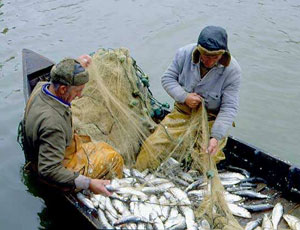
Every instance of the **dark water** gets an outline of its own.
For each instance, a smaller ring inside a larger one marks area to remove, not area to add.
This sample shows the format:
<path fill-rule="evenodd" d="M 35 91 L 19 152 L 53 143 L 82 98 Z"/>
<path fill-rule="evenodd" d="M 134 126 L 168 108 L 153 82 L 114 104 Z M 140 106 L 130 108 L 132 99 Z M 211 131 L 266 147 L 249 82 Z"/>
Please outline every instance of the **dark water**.
<path fill-rule="evenodd" d="M 42 229 L 57 228 L 58 219 L 45 204 L 43 200 L 35 196 L 24 183 L 21 170 L 24 160 L 22 152 L 16 141 L 17 124 L 22 116 L 24 105 L 22 86 L 22 64 L 21 49 L 28 48 L 58 62 L 65 56 L 76 57 L 84 53 L 89 53 L 101 47 L 109 48 L 128 47 L 138 63 L 151 78 L 151 87 L 154 94 L 161 101 L 172 101 L 160 86 L 160 77 L 169 64 L 177 48 L 189 43 L 195 42 L 200 31 L 204 26 L 213 24 L 225 27 L 229 35 L 229 47 L 231 52 L 238 60 L 243 70 L 243 80 L 240 98 L 240 109 L 237 121 L 237 127 L 231 130 L 231 134 L 295 164 L 300 165 L 299 149 L 300 137 L 300 66 L 299 62 L 300 52 L 300 4 L 298 0 L 285 1 L 279 0 L 229 1 L 169 0 L 161 2 L 146 0 L 120 0 L 112 1 L 90 0 L 67 0 L 63 1 L 53 0 L 43 1 L 25 0 L 6 1 L 0 0 L 0 120 L 1 124 L 0 135 L 0 229 Z"/>

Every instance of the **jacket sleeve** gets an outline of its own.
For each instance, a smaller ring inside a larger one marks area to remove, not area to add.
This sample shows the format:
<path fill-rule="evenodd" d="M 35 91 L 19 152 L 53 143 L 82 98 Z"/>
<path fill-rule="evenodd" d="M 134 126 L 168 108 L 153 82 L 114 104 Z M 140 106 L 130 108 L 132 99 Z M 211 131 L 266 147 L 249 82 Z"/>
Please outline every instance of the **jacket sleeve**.
<path fill-rule="evenodd" d="M 161 82 L 163 87 L 166 91 L 175 101 L 183 104 L 188 94 L 184 89 L 178 82 L 179 76 L 182 71 L 185 60 L 185 52 L 181 49 L 179 49 L 176 53 L 176 54 L 172 62 L 163 75 L 161 79 Z"/>
<path fill-rule="evenodd" d="M 64 159 L 66 143 L 66 137 L 62 127 L 58 126 L 53 126 L 49 127 L 49 126 L 41 128 L 39 134 L 39 144 L 38 167 L 38 172 L 40 176 L 49 181 L 63 185 L 68 186 L 75 186 L 74 179 L 78 177 L 78 173 L 73 172 L 64 167 L 62 164 L 63 159 Z"/>
<path fill-rule="evenodd" d="M 218 140 L 220 140 L 227 135 L 228 131 L 234 120 L 236 116 L 238 110 L 239 102 L 239 94 L 241 79 L 241 69 L 237 68 L 231 71 L 228 76 L 227 82 L 225 82 L 225 86 L 223 91 L 221 104 L 220 109 L 220 110 L 214 123 L 212 128 L 211 135 L 213 137 L 217 139 Z"/>

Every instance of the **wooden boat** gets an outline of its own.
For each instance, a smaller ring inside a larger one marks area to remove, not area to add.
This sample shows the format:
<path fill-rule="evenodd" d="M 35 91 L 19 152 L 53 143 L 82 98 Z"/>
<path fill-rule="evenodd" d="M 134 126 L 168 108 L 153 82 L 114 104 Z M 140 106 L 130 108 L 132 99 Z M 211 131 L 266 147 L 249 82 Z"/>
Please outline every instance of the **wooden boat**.
<path fill-rule="evenodd" d="M 280 201 L 289 209 L 295 209 L 300 206 L 296 204 L 300 202 L 300 168 L 294 166 L 271 155 L 256 147 L 234 137 L 230 136 L 227 144 L 224 150 L 227 159 L 218 166 L 221 168 L 225 168 L 229 165 L 245 169 L 250 172 L 252 176 L 258 176 L 266 180 L 269 188 L 269 193 L 274 194 L 279 194 L 277 199 L 274 199 L 273 203 Z M 52 61 L 28 49 L 24 49 L 22 52 L 23 62 L 24 97 L 26 103 L 37 82 L 41 80 L 49 80 L 50 76 L 50 70 L 55 63 Z M 89 210 L 78 202 L 74 194 L 62 194 L 65 200 L 87 220 L 94 229 L 103 229 L 101 223 L 95 214 L 89 212 Z M 245 220 L 240 219 L 240 223 L 245 224 Z M 253 219 L 259 215 L 253 215 Z"/>

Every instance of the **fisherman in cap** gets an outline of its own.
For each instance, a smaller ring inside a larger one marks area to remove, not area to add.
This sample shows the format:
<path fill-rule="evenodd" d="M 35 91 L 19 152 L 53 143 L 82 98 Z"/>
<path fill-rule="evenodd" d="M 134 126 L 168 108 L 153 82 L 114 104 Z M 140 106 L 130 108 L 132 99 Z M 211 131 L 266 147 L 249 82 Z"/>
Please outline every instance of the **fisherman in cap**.
<path fill-rule="evenodd" d="M 216 26 L 206 26 L 200 33 L 197 44 L 190 44 L 183 47 L 178 50 L 172 62 L 161 78 L 162 85 L 167 92 L 175 101 L 174 110 L 168 115 L 164 119 L 156 130 L 145 142 L 138 156 L 136 164 L 136 168 L 140 170 L 147 168 L 156 168 L 162 160 L 166 158 L 166 151 L 170 145 L 170 138 L 177 140 L 186 128 L 186 123 L 190 118 L 193 109 L 198 109 L 203 100 L 209 116 L 208 116 L 210 127 L 210 139 L 207 153 L 211 153 L 216 163 L 225 158 L 224 154 L 221 150 L 226 144 L 228 129 L 232 125 L 237 113 L 238 105 L 241 76 L 241 70 L 239 65 L 235 59 L 231 55 L 228 48 L 227 32 L 224 28 Z"/>
<path fill-rule="evenodd" d="M 50 75 L 50 83 L 44 83 L 41 88 L 36 86 L 26 106 L 24 117 L 24 128 L 25 136 L 24 144 L 27 161 L 30 165 L 30 169 L 37 173 L 40 179 L 49 184 L 67 189 L 89 189 L 93 192 L 105 195 L 112 195 L 106 188 L 105 185 L 109 184 L 109 180 L 98 179 L 113 173 L 118 177 L 122 177 L 123 159 L 120 154 L 105 143 L 92 143 L 89 138 L 86 144 L 82 138 L 72 132 L 72 123 L 71 102 L 77 97 L 81 97 L 85 84 L 89 81 L 89 76 L 88 72 L 85 68 L 91 63 L 91 57 L 87 55 L 82 55 L 76 60 L 68 57 L 52 67 Z"/>

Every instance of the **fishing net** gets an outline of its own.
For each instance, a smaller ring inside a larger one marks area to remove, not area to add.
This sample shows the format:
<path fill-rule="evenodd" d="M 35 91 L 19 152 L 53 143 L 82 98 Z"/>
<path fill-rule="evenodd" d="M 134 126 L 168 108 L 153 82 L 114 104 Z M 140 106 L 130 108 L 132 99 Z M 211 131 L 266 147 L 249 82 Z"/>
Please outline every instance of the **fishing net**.
<path fill-rule="evenodd" d="M 234 229 L 243 229 L 238 222 L 233 216 L 230 211 L 224 196 L 225 190 L 218 175 L 218 171 L 216 166 L 216 162 L 210 155 L 205 152 L 208 147 L 210 137 L 209 132 L 209 127 L 207 119 L 207 113 L 204 105 L 202 104 L 201 108 L 196 111 L 194 117 L 193 115 L 191 119 L 197 124 L 198 129 L 195 134 L 194 149 L 192 153 L 193 163 L 193 167 L 203 172 L 207 185 L 206 189 L 207 193 L 202 202 L 197 210 L 196 215 L 200 218 L 204 218 L 210 222 L 210 226 L 213 226 L 213 229 L 233 230 Z"/>
<path fill-rule="evenodd" d="M 128 49 L 123 48 L 112 50 L 99 49 L 92 57 L 92 63 L 89 68 L 90 79 L 83 92 L 83 96 L 72 103 L 73 125 L 76 133 L 90 136 L 93 141 L 103 141 L 111 145 L 121 153 L 125 161 L 128 166 L 133 163 L 139 150 L 141 142 L 155 129 L 156 125 L 154 121 L 163 115 L 162 107 L 168 107 L 168 104 L 161 104 L 154 99 L 146 86 L 149 86 L 148 77 L 136 64 L 134 60 L 129 55 Z"/>
<path fill-rule="evenodd" d="M 218 175 L 218 171 L 215 163 L 225 158 L 221 150 L 227 142 L 224 140 L 220 141 L 219 148 L 216 155 L 212 156 L 206 153 L 210 137 L 210 130 L 214 121 L 208 122 L 208 116 L 203 102 L 200 107 L 201 108 L 188 111 L 186 107 L 181 105 L 175 105 L 175 110 L 162 121 L 160 125 L 156 130 L 145 142 L 139 155 L 136 165 L 139 170 L 146 168 L 150 168 L 155 169 L 161 161 L 165 161 L 170 157 L 174 157 L 179 161 L 184 163 L 182 166 L 189 169 L 191 168 L 203 173 L 206 185 L 204 199 L 200 202 L 194 204 L 195 213 L 198 220 L 204 219 L 208 221 L 212 229 L 222 229 L 226 230 L 243 229 L 231 213 L 228 207 L 224 196 L 225 190 Z M 166 169 L 158 168 L 157 172 L 161 171 L 165 174 L 170 174 L 172 170 L 170 168 Z"/>
<path fill-rule="evenodd" d="M 148 78 L 130 56 L 127 49 L 121 48 L 113 50 L 100 49 L 92 56 L 92 63 L 89 68 L 90 79 L 83 92 L 83 96 L 72 103 L 73 124 L 75 131 L 79 134 L 90 136 L 93 141 L 103 141 L 113 146 L 123 157 L 127 167 L 135 167 L 141 171 L 147 168 L 151 169 L 156 173 L 162 172 L 158 166 L 172 156 L 180 162 L 185 162 L 184 167 L 189 169 L 193 168 L 203 173 L 207 184 L 205 198 L 200 204 L 194 204 L 197 208 L 196 215 L 198 220 L 203 219 L 208 220 L 213 229 L 242 229 L 229 210 L 224 197 L 224 189 L 219 178 L 216 163 L 225 157 L 221 150 L 213 157 L 204 152 L 208 146 L 210 129 L 213 121 L 208 122 L 207 113 L 203 104 L 197 109 L 187 112 L 183 106 L 177 104 L 172 112 L 158 125 L 160 118 L 164 117 L 164 110 L 167 106 L 156 101 L 149 90 Z M 220 150 L 226 144 L 224 139 L 220 144 Z"/>

